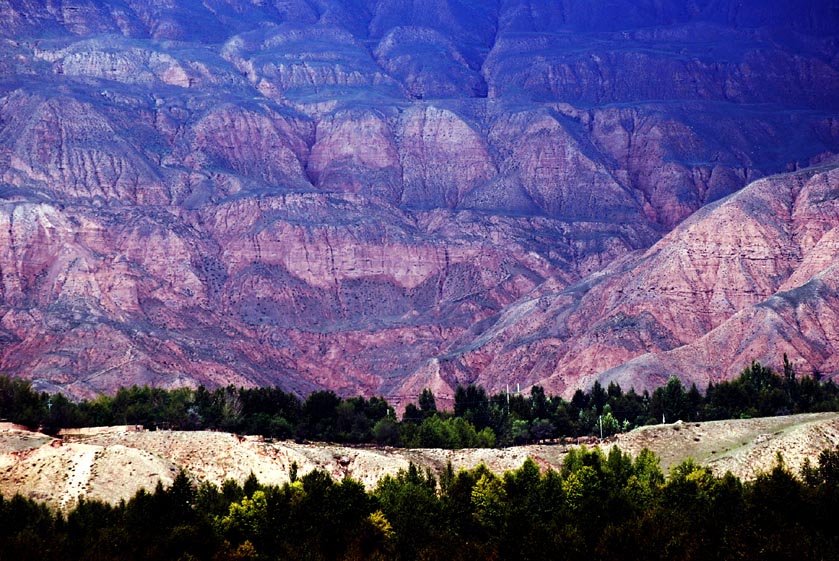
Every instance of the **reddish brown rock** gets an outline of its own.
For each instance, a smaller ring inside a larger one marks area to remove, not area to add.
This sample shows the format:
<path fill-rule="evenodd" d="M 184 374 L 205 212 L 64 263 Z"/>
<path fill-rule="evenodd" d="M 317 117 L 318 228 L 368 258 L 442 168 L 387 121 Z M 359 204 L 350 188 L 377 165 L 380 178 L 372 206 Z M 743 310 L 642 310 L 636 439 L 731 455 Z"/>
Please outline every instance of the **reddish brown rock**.
<path fill-rule="evenodd" d="M 32 379 L 37 387 L 82 396 L 132 383 L 161 385 L 275 384 L 303 394 L 317 388 L 387 396 L 402 404 L 428 385 L 444 395 L 460 383 L 483 382 L 490 390 L 542 382 L 558 392 L 586 386 L 598 376 L 648 384 L 674 369 L 703 381 L 714 341 L 725 339 L 723 375 L 748 355 L 784 348 L 803 368 L 833 369 L 832 276 L 832 173 L 766 179 L 720 204 L 713 203 L 764 176 L 829 162 L 839 148 L 835 15 L 810 5 L 791 10 L 781 1 L 700 2 L 691 8 L 621 0 L 616 3 L 527 0 L 499 3 L 317 1 L 212 3 L 0 0 L 0 303 L 0 371 Z"/>
<path fill-rule="evenodd" d="M 268 107 L 260 107 L 256 110 L 250 110 L 234 105 L 228 105 L 213 108 L 196 122 L 192 130 L 194 152 L 189 155 L 188 162 L 196 168 L 216 167 L 230 169 L 239 174 L 259 181 L 267 185 L 289 188 L 301 188 L 308 184 L 304 169 L 313 137 L 312 125 L 305 119 L 289 115 L 284 115 Z"/>
<path fill-rule="evenodd" d="M 394 132 L 388 119 L 381 111 L 367 110 L 341 110 L 321 119 L 317 127 L 317 140 L 312 148 L 307 170 L 313 184 L 321 190 L 359 193 L 381 197 L 396 204 L 401 200 L 403 185 L 403 170 Z"/>
<path fill-rule="evenodd" d="M 439 207 L 450 208 L 458 206 L 470 191 L 493 178 L 497 172 L 485 140 L 477 130 L 454 112 L 434 106 L 420 105 L 405 113 L 401 127 L 401 147 L 403 174 L 403 190 L 401 203 L 410 208 L 426 209 Z"/>
<path fill-rule="evenodd" d="M 516 186 L 520 191 L 519 197 L 531 205 L 527 210 L 562 219 L 579 221 L 642 222 L 641 205 L 632 191 L 617 181 L 607 166 L 594 156 L 592 147 L 572 134 L 568 125 L 546 110 L 528 112 L 522 111 L 500 116 L 493 124 L 489 137 L 496 149 L 511 156 L 503 160 L 501 172 L 511 187 Z M 488 187 L 473 195 L 469 201 L 478 206 L 504 203 L 490 198 L 506 186 L 503 182 Z M 502 195 L 510 198 L 509 192 Z"/>
<path fill-rule="evenodd" d="M 778 367 L 784 352 L 791 356 L 801 372 L 834 371 L 835 286 L 837 204 L 834 194 L 839 181 L 839 170 L 831 169 L 778 176 L 759 181 L 723 201 L 700 210 L 647 251 L 616 262 L 608 269 L 560 292 L 522 300 L 507 307 L 490 328 L 476 337 L 456 360 L 458 367 L 479 370 L 478 380 L 491 387 L 504 388 L 507 374 L 517 368 L 515 379 L 539 383 L 567 394 L 577 388 L 587 388 L 596 378 L 642 389 L 656 386 L 673 374 L 701 386 L 735 375 L 753 359 Z"/>
<path fill-rule="evenodd" d="M 130 142 L 119 135 L 120 131 L 94 105 L 66 96 L 46 99 L 38 95 L 15 92 L 6 98 L 0 110 L 3 121 L 3 136 L 9 141 L 7 145 L 8 167 L 2 177 L 7 184 L 36 190 L 59 197 L 95 199 L 106 201 L 117 199 L 149 204 L 168 202 L 169 198 L 159 173 Z"/>

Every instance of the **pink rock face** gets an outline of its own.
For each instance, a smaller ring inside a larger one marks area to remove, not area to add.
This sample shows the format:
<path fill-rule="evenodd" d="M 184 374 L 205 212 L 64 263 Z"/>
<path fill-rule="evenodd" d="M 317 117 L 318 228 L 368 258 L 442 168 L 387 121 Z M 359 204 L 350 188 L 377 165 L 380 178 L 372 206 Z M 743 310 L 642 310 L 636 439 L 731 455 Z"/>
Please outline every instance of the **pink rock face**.
<path fill-rule="evenodd" d="M 536 210 L 553 217 L 583 221 L 587 220 L 628 221 L 635 222 L 642 221 L 641 206 L 634 193 L 618 183 L 603 162 L 592 160 L 585 144 L 574 137 L 558 118 L 546 111 L 522 112 L 501 116 L 493 125 L 490 138 L 496 148 L 511 155 L 503 163 L 502 173 L 520 187 L 523 196 L 535 205 Z"/>
<path fill-rule="evenodd" d="M 284 26 L 270 27 L 231 38 L 224 47 L 223 56 L 240 70 L 263 93 L 269 92 L 277 98 L 306 98 L 311 97 L 326 101 L 332 101 L 346 92 L 359 91 L 366 95 L 374 92 L 386 95 L 398 94 L 400 90 L 399 84 L 376 64 L 371 53 L 348 31 L 335 25 Z"/>
<path fill-rule="evenodd" d="M 401 203 L 410 208 L 456 207 L 470 191 L 497 175 L 486 142 L 480 134 L 454 112 L 431 106 L 424 107 L 420 105 L 405 114 L 401 127 L 401 144 L 403 175 L 403 191 Z"/>
<path fill-rule="evenodd" d="M 121 137 L 111 122 L 92 105 L 68 97 L 48 99 L 15 92 L 7 98 L 2 110 L 4 134 L 10 141 L 7 148 L 8 165 L 2 178 L 8 184 L 39 190 L 58 197 L 133 201 L 153 204 L 167 201 L 168 197 L 161 184 L 158 173 L 132 145 Z"/>
<path fill-rule="evenodd" d="M 386 117 L 378 111 L 352 111 L 346 110 L 337 112 L 322 119 L 318 124 L 316 142 L 312 148 L 307 170 L 313 184 L 321 190 L 358 193 L 381 197 L 395 204 L 401 200 L 403 171 L 394 134 Z"/>
<path fill-rule="evenodd" d="M 190 55 L 188 49 L 161 52 L 142 43 L 116 35 L 107 35 L 68 43 L 64 41 L 40 41 L 33 52 L 35 61 L 44 61 L 50 63 L 52 73 L 76 78 L 99 79 L 158 89 L 174 86 L 182 88 L 210 88 L 246 84 L 244 78 L 223 63 L 222 59 L 209 53 L 206 60 L 197 60 Z"/>
<path fill-rule="evenodd" d="M 744 132 L 741 125 L 725 115 L 714 114 L 705 128 L 716 129 L 713 134 L 700 135 L 693 123 L 681 120 L 674 114 L 647 114 L 636 107 L 612 108 L 593 111 L 587 121 L 592 133 L 593 141 L 600 149 L 614 157 L 627 182 L 640 190 L 645 212 L 649 218 L 671 228 L 705 204 L 729 194 L 751 179 L 749 171 L 754 165 L 748 152 L 747 143 L 741 141 Z M 716 144 L 723 138 L 735 147 L 728 158 L 721 159 L 720 155 L 726 152 Z M 768 128 L 773 124 L 763 123 Z"/>
<path fill-rule="evenodd" d="M 837 208 L 836 189 L 839 184 L 839 169 L 776 176 L 752 184 L 737 194 L 699 211 L 644 253 L 625 258 L 605 272 L 579 284 L 535 300 L 524 299 L 507 307 L 491 328 L 477 336 L 470 349 L 457 358 L 465 364 L 482 363 L 480 381 L 499 388 L 511 364 L 525 365 L 526 378 L 568 394 L 595 381 L 614 381 L 637 389 L 654 387 L 673 374 L 700 386 L 736 375 L 751 359 L 778 366 L 783 353 L 795 358 L 799 372 L 830 372 L 833 366 L 836 305 L 832 287 L 835 281 Z"/>
<path fill-rule="evenodd" d="M 192 143 L 194 150 L 189 159 L 202 167 L 217 167 L 231 169 L 239 174 L 259 180 L 265 184 L 298 187 L 308 184 L 304 169 L 313 134 L 311 124 L 306 120 L 281 114 L 265 107 L 252 111 L 235 106 L 220 106 L 212 109 L 194 125 Z"/>
<path fill-rule="evenodd" d="M 833 170 L 773 176 L 813 165 L 829 166 L 839 149 L 839 76 L 834 13 L 810 6 L 793 11 L 781 0 L 704 2 L 688 7 L 642 1 L 594 2 L 522 0 L 488 3 L 441 0 L 245 2 L 48 2 L 13 0 L 0 3 L 0 295 L 0 371 L 32 379 L 37 387 L 84 397 L 130 383 L 160 385 L 274 384 L 301 394 L 325 387 L 347 394 L 381 394 L 402 405 L 430 386 L 444 402 L 458 384 L 481 382 L 491 391 L 539 383 L 561 393 L 611 378 L 646 387 L 674 372 L 701 383 L 730 374 L 752 359 L 777 359 L 784 348 L 800 367 L 834 373 L 833 270 L 836 254 Z"/>

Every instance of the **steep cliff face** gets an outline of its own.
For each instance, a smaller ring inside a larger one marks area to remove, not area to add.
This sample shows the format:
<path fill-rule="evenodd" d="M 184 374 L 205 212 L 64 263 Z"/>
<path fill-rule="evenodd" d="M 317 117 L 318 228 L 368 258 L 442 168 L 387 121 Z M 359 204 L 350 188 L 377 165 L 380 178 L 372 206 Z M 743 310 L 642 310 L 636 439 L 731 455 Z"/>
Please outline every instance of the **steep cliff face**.
<path fill-rule="evenodd" d="M 422 27 L 400 27 L 391 30 L 381 40 L 375 51 L 377 61 L 392 76 L 404 85 L 407 93 L 413 98 L 485 97 L 487 88 L 485 81 L 478 71 L 472 66 L 451 40 L 441 33 L 433 29 Z"/>
<path fill-rule="evenodd" d="M 318 122 L 317 139 L 311 151 L 307 170 L 311 181 L 319 190 L 356 193 L 381 198 L 394 204 L 402 200 L 403 186 L 403 168 L 396 140 L 398 133 L 391 125 L 396 112 L 392 110 L 388 116 L 377 109 L 345 109 L 326 116 Z"/>
<path fill-rule="evenodd" d="M 828 161 L 839 149 L 839 15 L 827 3 L 807 2 L 791 12 L 785 2 L 693 2 L 682 7 L 654 2 L 505 1 L 500 3 L 312 0 L 288 2 L 48 2 L 9 0 L 0 3 L 0 290 L 0 370 L 32 379 L 38 387 L 85 396 L 126 384 L 275 384 L 302 393 L 325 387 L 348 393 L 383 393 L 398 403 L 413 398 L 426 385 L 445 395 L 459 383 L 478 381 L 497 391 L 510 383 L 543 383 L 560 392 L 612 376 L 644 385 L 673 370 L 707 379 L 712 368 L 700 353 L 736 321 L 770 333 L 784 319 L 786 341 L 812 334 L 817 343 L 793 344 L 803 367 L 832 368 L 832 323 L 809 327 L 781 294 L 815 294 L 806 304 L 827 318 L 832 218 L 811 182 L 835 183 L 831 172 L 754 180 Z M 729 352 L 725 368 L 772 353 L 769 334 Z M 705 207 L 751 184 L 726 203 Z"/>

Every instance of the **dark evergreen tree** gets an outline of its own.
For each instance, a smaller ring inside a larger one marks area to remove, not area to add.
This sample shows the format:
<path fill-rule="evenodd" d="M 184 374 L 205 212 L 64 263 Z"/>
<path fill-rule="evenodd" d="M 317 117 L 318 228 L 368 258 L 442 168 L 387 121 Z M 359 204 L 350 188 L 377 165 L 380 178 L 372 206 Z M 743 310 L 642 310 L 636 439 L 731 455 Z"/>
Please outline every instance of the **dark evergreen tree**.
<path fill-rule="evenodd" d="M 427 418 L 437 413 L 437 409 L 435 396 L 430 389 L 424 388 L 420 394 L 418 402 L 420 411 L 423 418 Z"/>

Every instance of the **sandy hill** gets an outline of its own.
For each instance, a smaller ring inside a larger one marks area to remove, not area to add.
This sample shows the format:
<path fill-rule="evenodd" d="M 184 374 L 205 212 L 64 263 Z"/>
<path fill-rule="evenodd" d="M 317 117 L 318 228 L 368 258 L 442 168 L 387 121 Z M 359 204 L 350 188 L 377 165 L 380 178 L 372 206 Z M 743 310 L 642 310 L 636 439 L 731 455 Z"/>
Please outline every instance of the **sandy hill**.
<path fill-rule="evenodd" d="M 464 450 L 367 448 L 322 444 L 300 444 L 292 442 L 266 442 L 259 438 L 215 432 L 137 431 L 133 426 L 82 430 L 56 438 L 3 425 L 0 429 L 0 491 L 5 497 L 18 492 L 61 509 L 71 508 L 81 497 L 114 502 L 131 497 L 139 488 L 153 489 L 159 480 L 168 485 L 182 467 L 198 482 L 209 481 L 219 484 L 230 477 L 241 482 L 252 472 L 264 483 L 281 484 L 288 481 L 290 465 L 296 461 L 301 475 L 313 469 L 325 470 L 337 478 L 349 475 L 371 488 L 386 474 L 394 474 L 412 462 L 439 472 L 450 460 L 455 469 L 473 467 L 483 462 L 496 471 L 515 469 L 529 456 L 544 468 L 559 467 L 569 446 L 557 444 L 544 444 L 502 449 L 472 449 Z M 606 448 L 616 444 L 634 455 L 646 446 L 660 455 L 665 470 L 689 456 L 723 474 L 727 470 L 744 479 L 771 468 L 779 451 L 789 466 L 796 472 L 808 457 L 814 460 L 822 449 L 839 445 L 839 412 L 771 418 L 663 425 L 639 428 L 602 444 Z"/>

